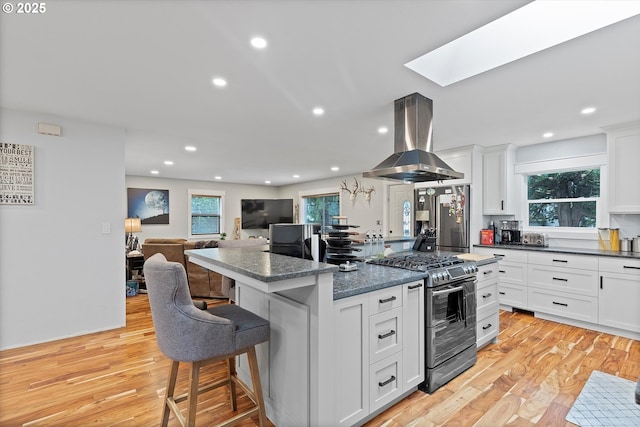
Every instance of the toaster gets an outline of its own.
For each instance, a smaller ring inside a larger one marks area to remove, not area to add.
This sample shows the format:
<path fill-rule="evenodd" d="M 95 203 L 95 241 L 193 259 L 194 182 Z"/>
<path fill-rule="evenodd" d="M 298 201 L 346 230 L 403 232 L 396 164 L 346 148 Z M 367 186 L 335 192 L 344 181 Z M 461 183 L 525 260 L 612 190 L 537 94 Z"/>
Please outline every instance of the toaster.
<path fill-rule="evenodd" d="M 547 239 L 545 235 L 541 233 L 523 233 L 522 236 L 521 242 L 523 245 L 534 246 L 543 246 L 541 247 L 548 246 Z"/>

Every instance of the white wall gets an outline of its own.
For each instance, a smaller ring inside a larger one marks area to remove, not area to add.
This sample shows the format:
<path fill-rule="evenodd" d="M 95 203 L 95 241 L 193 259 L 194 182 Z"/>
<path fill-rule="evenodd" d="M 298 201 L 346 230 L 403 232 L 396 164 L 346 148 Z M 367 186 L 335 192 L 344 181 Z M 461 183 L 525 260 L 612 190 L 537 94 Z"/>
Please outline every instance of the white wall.
<path fill-rule="evenodd" d="M 224 191 L 223 220 L 222 231 L 227 233 L 229 239 L 233 239 L 232 234 L 234 227 L 234 219 L 241 216 L 241 199 L 264 198 L 279 198 L 278 189 L 274 187 L 258 185 L 232 184 L 219 182 L 184 180 L 155 177 L 126 176 L 126 188 L 139 188 L 169 190 L 169 225 L 147 224 L 142 224 L 142 232 L 136 234 L 141 243 L 147 238 L 188 238 L 188 216 L 189 202 L 187 193 L 189 189 L 196 190 L 205 190 Z M 261 235 L 267 238 L 268 230 L 243 230 L 240 237 L 244 239 L 252 235 Z M 125 210 L 123 215 L 127 215 Z"/>
<path fill-rule="evenodd" d="M 47 115 L 0 109 L 0 138 L 2 142 L 33 145 L 35 149 L 35 204 L 28 206 L 1 205 L 0 213 L 0 350 L 125 326 L 125 306 L 124 229 L 123 216 L 125 209 L 124 160 L 124 130 Z M 38 122 L 61 125 L 63 130 L 62 137 L 45 136 L 35 133 Z M 110 234 L 103 233 L 103 225 L 110 228 Z"/>

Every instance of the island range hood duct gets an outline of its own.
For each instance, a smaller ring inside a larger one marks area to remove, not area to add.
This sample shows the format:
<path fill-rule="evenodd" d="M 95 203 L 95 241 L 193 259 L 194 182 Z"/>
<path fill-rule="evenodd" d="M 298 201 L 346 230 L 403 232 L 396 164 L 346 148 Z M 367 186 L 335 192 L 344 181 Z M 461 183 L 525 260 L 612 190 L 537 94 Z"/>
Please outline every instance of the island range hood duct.
<path fill-rule="evenodd" d="M 394 102 L 394 153 L 370 171 L 363 173 L 363 177 L 400 180 L 407 182 L 421 182 L 463 178 L 464 174 L 452 170 L 448 165 L 432 152 L 432 135 L 433 101 L 418 93 L 415 93 L 399 99 Z"/>

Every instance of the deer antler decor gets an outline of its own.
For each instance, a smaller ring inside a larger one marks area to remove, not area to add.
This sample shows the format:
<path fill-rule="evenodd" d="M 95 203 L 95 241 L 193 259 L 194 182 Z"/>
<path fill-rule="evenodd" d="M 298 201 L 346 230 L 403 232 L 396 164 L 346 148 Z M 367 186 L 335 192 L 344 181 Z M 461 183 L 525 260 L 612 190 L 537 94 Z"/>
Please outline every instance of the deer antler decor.
<path fill-rule="evenodd" d="M 349 200 L 355 200 L 357 194 L 361 192 L 362 191 L 360 188 L 360 184 L 354 176 L 354 181 L 355 181 L 353 190 L 349 189 L 345 179 L 343 180 L 340 186 L 341 191 L 346 191 L 350 194 L 349 198 L 351 199 Z"/>
<path fill-rule="evenodd" d="M 365 189 L 366 188 L 364 188 L 359 191 L 364 194 L 364 198 L 366 202 L 367 201 L 370 202 L 372 193 L 375 192 L 375 188 L 372 185 Z"/>

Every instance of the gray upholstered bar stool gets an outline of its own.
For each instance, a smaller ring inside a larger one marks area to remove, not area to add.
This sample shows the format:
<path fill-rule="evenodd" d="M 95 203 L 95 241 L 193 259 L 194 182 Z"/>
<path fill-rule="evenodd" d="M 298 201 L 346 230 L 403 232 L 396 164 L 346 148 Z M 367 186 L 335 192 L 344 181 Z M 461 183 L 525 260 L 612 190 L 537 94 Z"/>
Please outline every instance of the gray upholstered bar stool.
<path fill-rule="evenodd" d="M 158 253 L 147 260 L 144 265 L 144 272 L 155 330 L 157 342 L 161 351 L 173 361 L 169 375 L 162 417 L 162 426 L 167 426 L 171 410 L 183 427 L 195 425 L 197 398 L 198 394 L 220 386 L 228 386 L 231 397 L 231 409 L 236 412 L 236 384 L 256 403 L 254 407 L 218 425 L 231 426 L 249 417 L 257 415 L 261 427 L 267 427 L 265 411 L 256 355 L 255 345 L 269 340 L 269 323 L 264 319 L 236 305 L 223 305 L 206 309 L 206 305 L 197 308 L 189 293 L 185 269 L 180 263 L 168 262 L 162 254 Z M 199 371 L 202 366 L 227 359 L 229 370 L 229 377 L 199 388 Z M 188 393 L 174 397 L 179 362 L 186 362 L 190 364 L 190 381 Z M 235 356 L 247 352 L 253 391 L 236 377 Z M 187 399 L 187 413 L 185 418 L 176 404 Z"/>

